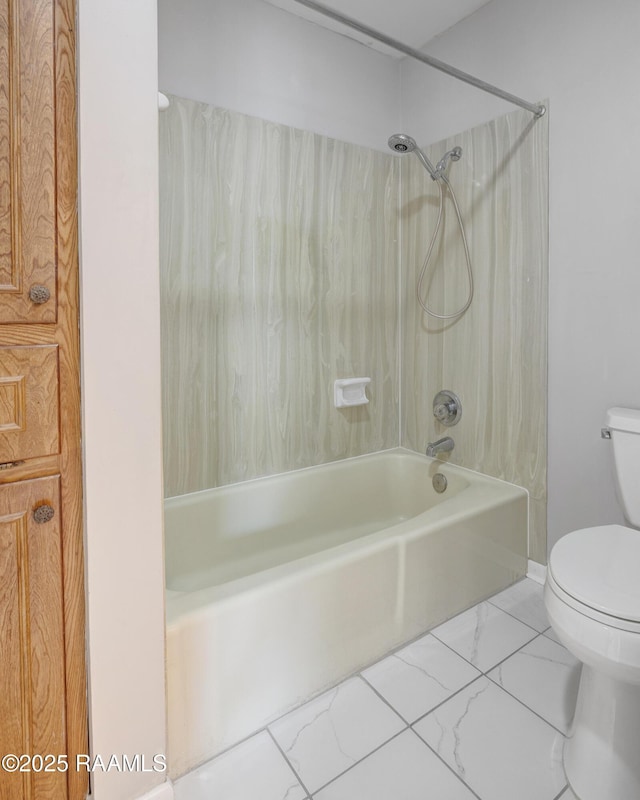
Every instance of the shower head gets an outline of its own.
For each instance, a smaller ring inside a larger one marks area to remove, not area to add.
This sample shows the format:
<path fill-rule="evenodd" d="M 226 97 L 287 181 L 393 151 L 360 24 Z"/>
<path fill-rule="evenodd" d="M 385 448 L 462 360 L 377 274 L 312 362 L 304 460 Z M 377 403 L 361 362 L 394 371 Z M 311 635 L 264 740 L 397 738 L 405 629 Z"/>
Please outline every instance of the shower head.
<path fill-rule="evenodd" d="M 411 137 L 405 134 L 399 133 L 401 134 L 395 134 L 390 137 L 388 141 L 388 146 L 395 151 L 403 154 L 415 150 L 417 147 L 416 141 Z"/>
<path fill-rule="evenodd" d="M 417 145 L 416 141 L 410 136 L 406 134 L 400 133 L 391 136 L 388 141 L 388 146 L 397 153 L 403 154 L 411 152 L 415 153 L 429 173 L 432 179 L 436 180 L 439 176 L 436 170 L 425 154 Z"/>
<path fill-rule="evenodd" d="M 462 149 L 457 146 L 445 154 L 435 168 L 413 138 L 407 134 L 399 133 L 391 136 L 388 140 L 388 146 L 395 152 L 402 154 L 414 152 L 428 172 L 433 180 L 447 180 L 444 174 L 446 170 L 449 160 L 458 161 L 462 155 Z"/>

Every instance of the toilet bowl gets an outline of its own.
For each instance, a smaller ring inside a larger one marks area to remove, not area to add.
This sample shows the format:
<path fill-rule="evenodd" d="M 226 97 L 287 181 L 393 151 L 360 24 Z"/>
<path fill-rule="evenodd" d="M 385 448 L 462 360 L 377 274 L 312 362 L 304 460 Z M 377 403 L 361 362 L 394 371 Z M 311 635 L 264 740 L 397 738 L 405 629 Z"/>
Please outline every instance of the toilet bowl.
<path fill-rule="evenodd" d="M 640 530 L 620 525 L 606 525 L 574 531 L 561 538 L 550 553 L 544 598 L 551 625 L 562 643 L 583 665 L 573 724 L 565 745 L 564 766 L 570 786 L 580 800 L 640 800 Z M 640 520 L 640 410 L 611 409 L 606 416 L 613 442 L 618 487 L 626 517 L 636 527 Z"/>
<path fill-rule="evenodd" d="M 545 590 L 545 603 L 551 624 L 559 639 L 583 664 L 574 720 L 564 751 L 564 765 L 569 783 L 580 800 L 632 800 L 640 798 L 640 581 L 635 573 L 640 565 L 640 532 L 614 525 L 575 531 L 559 541 L 550 559 Z"/>

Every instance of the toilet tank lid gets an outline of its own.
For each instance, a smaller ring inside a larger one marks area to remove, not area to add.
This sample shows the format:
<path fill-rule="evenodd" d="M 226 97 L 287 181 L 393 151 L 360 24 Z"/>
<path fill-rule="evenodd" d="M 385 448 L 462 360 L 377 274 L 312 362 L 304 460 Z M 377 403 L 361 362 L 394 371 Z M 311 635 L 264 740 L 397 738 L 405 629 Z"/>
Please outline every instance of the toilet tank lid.
<path fill-rule="evenodd" d="M 610 429 L 635 433 L 640 433 L 640 409 L 635 409 L 623 408 L 619 407 L 615 407 L 608 410 L 606 416 L 606 424 Z"/>

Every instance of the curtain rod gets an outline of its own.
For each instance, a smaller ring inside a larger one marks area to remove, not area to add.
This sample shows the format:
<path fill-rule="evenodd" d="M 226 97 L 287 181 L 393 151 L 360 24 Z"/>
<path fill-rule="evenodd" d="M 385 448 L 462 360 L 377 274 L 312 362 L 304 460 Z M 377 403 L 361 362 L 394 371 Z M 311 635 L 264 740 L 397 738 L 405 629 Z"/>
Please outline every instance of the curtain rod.
<path fill-rule="evenodd" d="M 457 79 L 523 108 L 540 117 L 545 114 L 547 108 L 543 105 L 530 103 L 519 97 L 481 80 L 470 74 L 460 70 L 424 53 L 419 50 L 404 44 L 355 20 L 312 0 L 294 0 L 299 4 L 330 18 L 408 56 L 428 65 Z"/>

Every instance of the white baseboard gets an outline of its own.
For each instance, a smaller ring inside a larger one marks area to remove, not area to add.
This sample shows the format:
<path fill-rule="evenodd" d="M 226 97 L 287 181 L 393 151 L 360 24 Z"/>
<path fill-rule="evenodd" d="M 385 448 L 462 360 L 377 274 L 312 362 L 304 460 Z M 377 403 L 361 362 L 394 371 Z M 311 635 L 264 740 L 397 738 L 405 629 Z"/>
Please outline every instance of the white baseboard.
<path fill-rule="evenodd" d="M 137 800 L 174 800 L 174 796 L 173 785 L 168 778 L 167 781 L 151 790 L 143 795 L 138 797 Z M 86 800 L 92 800 L 93 794 L 88 794 Z"/>
<path fill-rule="evenodd" d="M 139 796 L 136 800 L 174 800 L 174 794 L 172 782 L 168 781 L 167 782 L 151 790 L 143 795 Z M 94 795 L 90 793 L 87 795 L 86 800 L 94 800 Z"/>
<path fill-rule="evenodd" d="M 535 561 L 529 560 L 528 562 L 527 577 L 543 585 L 544 585 L 546 578 L 547 567 Z"/>
<path fill-rule="evenodd" d="M 166 782 L 139 797 L 138 800 L 174 800 L 174 796 L 173 785 L 169 779 Z"/>
<path fill-rule="evenodd" d="M 167 781 L 151 790 L 143 795 L 139 796 L 136 800 L 174 800 L 173 784 L 168 778 Z M 86 796 L 86 800 L 93 800 L 94 795 L 90 793 Z"/>

